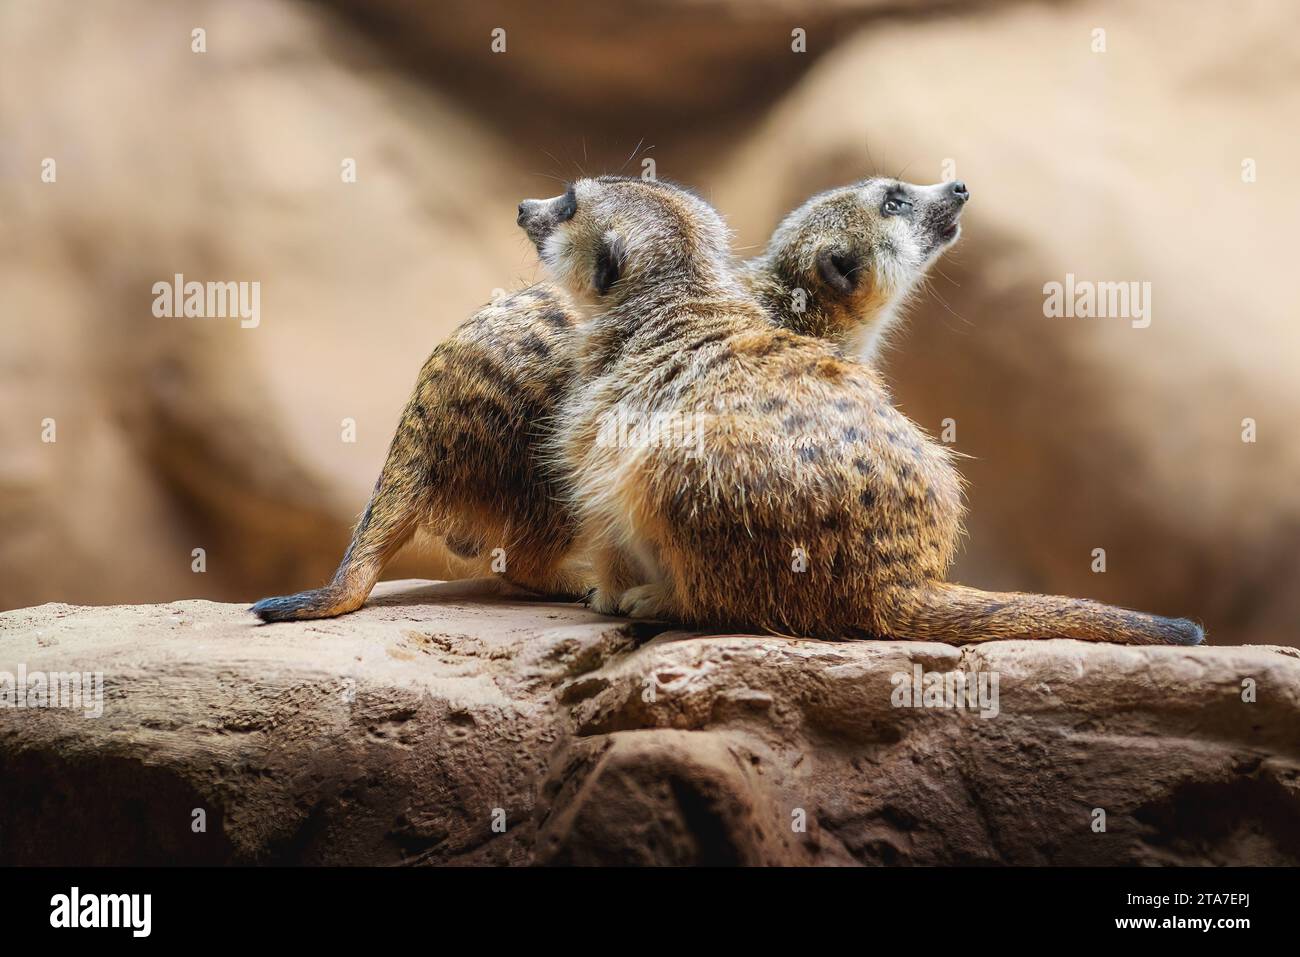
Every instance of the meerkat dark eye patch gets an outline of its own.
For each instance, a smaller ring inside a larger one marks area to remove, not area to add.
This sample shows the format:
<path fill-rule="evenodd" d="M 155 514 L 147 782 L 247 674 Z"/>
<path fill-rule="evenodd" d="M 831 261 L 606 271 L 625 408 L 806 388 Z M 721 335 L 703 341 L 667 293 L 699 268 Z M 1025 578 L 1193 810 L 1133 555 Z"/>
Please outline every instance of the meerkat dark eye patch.
<path fill-rule="evenodd" d="M 565 222 L 573 218 L 576 212 L 577 205 L 574 187 L 570 185 L 557 205 L 555 214 L 557 223 L 561 222 Z"/>
<path fill-rule="evenodd" d="M 911 215 L 914 205 L 908 195 L 900 188 L 895 188 L 888 193 L 881 207 L 881 211 L 883 216 Z"/>
<path fill-rule="evenodd" d="M 838 295 L 849 295 L 856 286 L 862 264 L 860 259 L 851 253 L 823 247 L 817 254 L 817 270 L 823 281 Z"/>
<path fill-rule="evenodd" d="M 606 296 L 612 287 L 622 276 L 626 258 L 626 247 L 621 237 L 611 233 L 602 238 L 596 257 L 593 279 L 593 285 L 598 295 Z"/>

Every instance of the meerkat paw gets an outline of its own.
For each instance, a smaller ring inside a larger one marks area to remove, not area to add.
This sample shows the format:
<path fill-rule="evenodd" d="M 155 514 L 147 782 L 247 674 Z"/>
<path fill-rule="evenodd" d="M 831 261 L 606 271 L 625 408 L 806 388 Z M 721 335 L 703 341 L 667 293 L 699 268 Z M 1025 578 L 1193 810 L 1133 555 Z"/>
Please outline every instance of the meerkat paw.
<path fill-rule="evenodd" d="M 584 602 L 590 609 L 600 615 L 615 616 L 620 615 L 620 596 L 604 588 L 596 587 L 589 593 Z"/>
<path fill-rule="evenodd" d="M 619 604 L 621 613 L 628 617 L 646 619 L 661 619 L 673 617 L 669 591 L 662 583 L 653 583 L 632 588 L 622 594 Z"/>

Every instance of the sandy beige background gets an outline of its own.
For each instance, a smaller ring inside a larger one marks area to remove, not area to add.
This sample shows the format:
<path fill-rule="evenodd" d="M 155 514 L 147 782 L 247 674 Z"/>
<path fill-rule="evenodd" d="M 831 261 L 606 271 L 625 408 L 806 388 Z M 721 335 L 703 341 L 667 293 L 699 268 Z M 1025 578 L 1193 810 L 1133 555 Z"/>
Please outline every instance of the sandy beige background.
<path fill-rule="evenodd" d="M 251 0 L 167 3 L 0 0 L 0 608 L 47 602 L 149 602 L 190 596 L 240 600 L 315 584 L 329 575 L 374 479 L 400 408 L 428 349 L 498 289 L 537 279 L 533 254 L 512 221 L 520 197 L 558 193 L 556 180 L 654 159 L 658 174 L 698 186 L 734 223 L 740 253 L 759 248 L 782 213 L 816 190 L 878 172 L 930 183 L 953 171 L 973 189 L 965 237 L 918 302 L 886 368 L 903 410 L 931 430 L 953 417 L 970 487 L 970 538 L 955 575 L 970 584 L 1065 592 L 1203 620 L 1213 641 L 1300 644 L 1300 339 L 1293 264 L 1300 199 L 1295 118 L 1300 115 L 1300 8 L 1284 0 L 1233 3 L 789 3 L 767 2 L 568 3 Z M 154 318 L 152 284 L 180 272 L 189 279 L 261 282 L 262 323 Z M 1065 278 L 1152 283 L 1152 324 L 1043 317 L 1043 284 Z M 442 559 L 428 550 L 407 555 L 392 575 L 442 575 Z M 340 182 L 343 158 L 356 159 L 358 183 Z M 1107 573 L 1090 572 L 1092 549 L 1106 548 Z M 790 51 L 792 29 L 806 30 L 808 53 Z M 191 53 L 191 30 L 206 30 L 207 53 Z M 207 573 L 191 572 L 193 548 L 207 550 Z M 1240 441 L 1245 417 L 1257 421 L 1258 442 Z M 41 182 L 43 159 L 57 160 L 57 182 Z M 506 53 L 490 52 L 495 27 L 506 29 Z M 343 419 L 356 420 L 357 442 L 340 441 Z M 57 442 L 40 441 L 45 418 L 57 422 Z"/>

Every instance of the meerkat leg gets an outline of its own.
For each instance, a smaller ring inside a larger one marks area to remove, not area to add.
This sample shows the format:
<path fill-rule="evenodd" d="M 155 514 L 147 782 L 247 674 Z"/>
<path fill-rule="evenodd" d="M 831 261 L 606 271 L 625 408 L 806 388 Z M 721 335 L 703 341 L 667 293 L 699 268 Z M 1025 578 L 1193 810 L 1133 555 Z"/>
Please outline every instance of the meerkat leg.
<path fill-rule="evenodd" d="M 424 479 L 427 472 L 422 432 L 424 424 L 409 407 L 389 449 L 385 465 L 371 498 L 354 531 L 352 539 L 331 581 L 326 586 L 290 595 L 263 599 L 252 606 L 251 611 L 266 623 L 332 617 L 356 610 L 364 603 L 386 564 L 411 537 L 422 519 L 427 515 L 429 490 Z"/>
<path fill-rule="evenodd" d="M 613 545 L 604 545 L 593 550 L 592 563 L 596 587 L 589 599 L 589 606 L 598 613 L 604 615 L 618 615 L 620 611 L 620 599 L 624 592 L 640 583 L 643 579 L 636 565 L 624 549 Z"/>
<path fill-rule="evenodd" d="M 511 584 L 530 591 L 541 601 L 579 602 L 594 591 L 596 584 L 589 572 L 567 568 L 557 568 L 535 579 L 522 579 L 512 575 L 502 576 Z"/>
<path fill-rule="evenodd" d="M 640 579 L 642 583 L 624 591 L 619 601 L 621 613 L 627 617 L 650 619 L 677 619 L 682 616 L 672 579 L 664 570 L 658 551 L 647 540 L 635 539 L 629 544 L 629 553 L 635 556 L 633 565 L 642 572 Z"/>
<path fill-rule="evenodd" d="M 680 617 L 680 613 L 671 584 L 665 580 L 634 587 L 624 592 L 619 600 L 620 610 L 623 615 L 633 618 L 661 620 L 672 620 Z"/>
<path fill-rule="evenodd" d="M 481 540 L 467 534 L 461 530 L 457 529 L 443 535 L 443 542 L 446 548 L 456 557 L 463 560 L 470 561 L 480 558 L 485 549 L 485 545 Z"/>
<path fill-rule="evenodd" d="M 565 562 L 551 572 L 535 590 L 543 595 L 566 601 L 579 601 L 596 586 L 590 567 L 572 562 Z"/>
<path fill-rule="evenodd" d="M 995 593 L 950 583 L 934 582 L 892 592 L 881 604 L 877 614 L 881 620 L 883 637 L 937 641 L 956 644 L 1002 639 L 1044 639 L 1059 638 L 1144 645 L 1198 645 L 1204 641 L 1204 630 L 1195 622 L 1132 611 L 1093 601 L 1056 596 L 1018 593 Z"/>
<path fill-rule="evenodd" d="M 545 598 L 575 601 L 586 595 L 594 585 L 591 573 L 569 556 L 570 542 L 558 532 L 555 540 L 541 547 L 517 546 L 506 553 L 506 570 L 500 574 L 513 584 L 530 590 Z"/>

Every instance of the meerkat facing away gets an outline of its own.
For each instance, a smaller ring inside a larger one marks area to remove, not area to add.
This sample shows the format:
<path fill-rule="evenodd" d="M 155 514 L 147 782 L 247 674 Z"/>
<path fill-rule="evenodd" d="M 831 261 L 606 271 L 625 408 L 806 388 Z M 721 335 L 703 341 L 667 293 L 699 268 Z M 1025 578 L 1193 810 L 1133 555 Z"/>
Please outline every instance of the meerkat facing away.
<path fill-rule="evenodd" d="M 872 368 L 842 356 L 827 342 L 772 326 L 729 262 L 727 231 L 718 213 L 693 194 L 662 183 L 607 177 L 580 180 L 561 197 L 522 204 L 520 220 L 551 276 L 592 318 L 584 325 L 579 368 L 551 439 L 557 467 L 590 545 L 599 583 L 596 608 L 712 628 L 754 629 L 824 638 L 858 635 L 961 643 L 1002 638 L 1070 638 L 1143 644 L 1197 644 L 1204 638 L 1198 625 L 1058 596 L 990 593 L 945 582 L 964 517 L 961 480 L 946 450 L 895 409 Z M 871 245 L 852 269 L 867 273 L 882 295 L 911 284 L 943 244 L 947 223 L 919 212 L 897 185 L 880 183 L 876 192 L 887 242 Z M 602 441 L 604 423 L 615 411 L 631 420 L 679 422 L 684 440 L 625 444 Z"/>
<path fill-rule="evenodd" d="M 576 598 L 588 590 L 591 574 L 573 549 L 577 523 L 548 464 L 540 459 L 541 438 L 572 373 L 579 343 L 577 314 L 558 288 L 539 283 L 499 299 L 481 309 L 435 349 L 423 367 L 397 429 L 375 489 L 335 575 L 326 587 L 260 601 L 252 609 L 264 622 L 330 617 L 362 606 L 385 565 L 421 526 L 434 531 L 477 575 L 499 570 L 507 580 L 540 593 Z M 844 349 L 856 349 L 870 359 L 912 284 L 900 281 L 881 288 L 860 265 L 875 257 L 873 246 L 892 243 L 885 225 L 894 208 L 877 201 L 880 190 L 890 187 L 894 202 L 935 223 L 936 250 L 955 242 L 968 191 L 962 182 L 922 186 L 875 178 L 815 195 L 782 220 L 763 254 L 746 265 L 743 278 L 766 308 L 771 323 L 824 337 Z"/>

